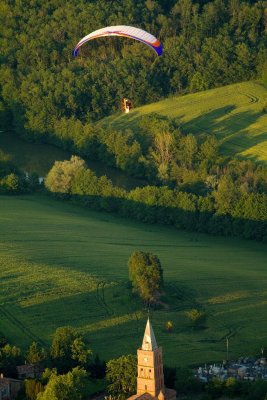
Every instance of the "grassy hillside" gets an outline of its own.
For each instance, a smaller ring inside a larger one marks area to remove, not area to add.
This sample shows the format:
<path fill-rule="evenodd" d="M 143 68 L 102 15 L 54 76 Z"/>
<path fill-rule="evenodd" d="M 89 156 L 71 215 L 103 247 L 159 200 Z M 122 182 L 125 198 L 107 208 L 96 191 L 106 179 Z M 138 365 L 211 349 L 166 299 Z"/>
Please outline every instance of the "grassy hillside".
<path fill-rule="evenodd" d="M 206 91 L 179 97 L 170 98 L 162 101 L 137 108 L 129 114 L 122 114 L 109 117 L 99 122 L 104 126 L 110 125 L 117 129 L 136 129 L 138 124 L 138 119 L 147 114 L 152 113 L 156 113 L 173 118 L 177 118 L 183 130 L 198 135 L 203 133 L 210 134 L 215 134 L 221 143 L 221 151 L 228 155 L 235 155 L 260 161 L 267 162 L 267 113 L 263 113 L 263 107 L 267 102 L 267 90 L 261 84 L 250 82 L 244 82 Z"/>
<path fill-rule="evenodd" d="M 102 213 L 90 212 L 75 206 L 39 196 L 9 197 L 1 196 L 0 204 L 0 329 L 12 342 L 25 347 L 34 339 L 48 344 L 57 326 L 74 325 L 86 335 L 92 349 L 103 357 L 108 358 L 127 353 L 134 353 L 141 342 L 145 324 L 146 316 L 141 303 L 131 295 L 127 285 L 127 260 L 134 250 L 150 251 L 158 255 L 163 265 L 165 281 L 165 294 L 162 299 L 164 303 L 160 309 L 150 312 L 158 343 L 164 347 L 165 363 L 181 365 L 225 359 L 225 338 L 229 336 L 230 355 L 234 357 L 256 351 L 266 344 L 267 280 L 267 245 L 233 239 L 226 239 L 179 231 L 165 227 L 145 225 L 121 219 Z M 208 315 L 207 328 L 196 332 L 189 327 L 184 315 L 184 310 L 197 305 L 205 307 Z M 163 327 L 167 320 L 174 321 L 174 333 L 168 334 Z"/>

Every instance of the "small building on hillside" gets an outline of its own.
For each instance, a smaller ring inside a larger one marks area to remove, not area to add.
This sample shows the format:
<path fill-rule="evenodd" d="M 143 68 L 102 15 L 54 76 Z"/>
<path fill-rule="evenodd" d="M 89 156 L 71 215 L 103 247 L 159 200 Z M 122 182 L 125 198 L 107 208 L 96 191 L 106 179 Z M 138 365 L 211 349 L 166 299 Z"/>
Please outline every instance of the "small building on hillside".
<path fill-rule="evenodd" d="M 0 374 L 0 400 L 12 400 L 16 398 L 23 385 L 23 382 L 19 380 L 15 379 L 9 378 L 4 377 L 3 374 Z"/>
<path fill-rule="evenodd" d="M 43 367 L 42 369 L 39 364 L 24 364 L 16 367 L 18 378 L 23 380 L 28 378 L 32 378 L 32 379 L 36 378 L 39 379 L 43 371 Z"/>
<path fill-rule="evenodd" d="M 145 330 L 143 341 L 141 348 L 137 350 L 138 363 L 137 394 L 134 395 L 128 398 L 128 400 L 176 400 L 176 391 L 165 387 L 164 382 L 162 348 L 158 347 L 150 320 L 148 319 Z"/>

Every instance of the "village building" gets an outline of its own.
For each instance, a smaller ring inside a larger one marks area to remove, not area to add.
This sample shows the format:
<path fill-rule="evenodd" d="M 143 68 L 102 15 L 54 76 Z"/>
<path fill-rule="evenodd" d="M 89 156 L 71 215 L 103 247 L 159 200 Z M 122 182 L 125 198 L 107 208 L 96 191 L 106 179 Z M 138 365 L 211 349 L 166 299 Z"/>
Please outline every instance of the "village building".
<path fill-rule="evenodd" d="M 206 383 L 210 381 L 215 378 L 217 378 L 222 381 L 226 381 L 230 377 L 234 378 L 237 380 L 256 381 L 259 379 L 267 381 L 267 360 L 263 357 L 259 358 L 249 357 L 242 357 L 237 360 L 225 362 L 222 364 L 215 364 L 207 366 L 207 365 L 198 367 L 195 372 L 195 377 L 202 382 Z"/>
<path fill-rule="evenodd" d="M 42 369 L 39 364 L 24 364 L 16 367 L 18 378 L 19 379 L 25 379 L 32 378 L 30 379 L 40 378 L 41 375 L 43 371 L 43 367 Z"/>
<path fill-rule="evenodd" d="M 176 393 L 174 390 L 166 388 L 164 384 L 162 348 L 158 347 L 150 320 L 148 319 L 141 348 L 137 350 L 138 365 L 137 392 L 138 393 L 128 398 L 128 400 L 176 400 Z"/>
<path fill-rule="evenodd" d="M 5 378 L 2 373 L 1 375 L 0 373 L 0 400 L 11 400 L 16 398 L 23 385 L 23 382 L 19 380 L 10 378 Z"/>

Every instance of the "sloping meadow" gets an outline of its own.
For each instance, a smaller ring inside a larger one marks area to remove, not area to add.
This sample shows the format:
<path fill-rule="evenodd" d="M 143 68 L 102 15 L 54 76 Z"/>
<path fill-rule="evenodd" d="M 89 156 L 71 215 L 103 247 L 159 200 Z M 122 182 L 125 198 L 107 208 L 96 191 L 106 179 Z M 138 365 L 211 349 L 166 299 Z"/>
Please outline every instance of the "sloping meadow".
<path fill-rule="evenodd" d="M 267 293 L 266 246 L 258 243 L 182 232 L 174 229 L 153 225 L 145 225 L 114 217 L 104 213 L 90 212 L 78 207 L 39 196 L 9 197 L 1 196 L 0 201 L 0 305 L 0 332 L 7 336 L 10 342 L 25 348 L 35 339 L 48 347 L 56 327 L 68 325 L 74 326 L 85 335 L 92 350 L 107 359 L 129 353 L 134 353 L 141 342 L 147 314 L 147 310 L 137 297 L 132 296 L 128 281 L 127 260 L 134 250 L 149 251 L 159 256 L 163 267 L 165 287 L 160 302 L 150 313 L 158 343 L 163 346 L 165 362 L 170 365 L 186 365 L 225 358 L 225 338 L 229 337 L 231 357 L 257 352 L 264 343 L 266 329 Z M 194 308 L 205 310 L 208 319 L 202 329 L 193 329 L 185 315 L 185 311 Z M 170 334 L 164 326 L 167 321 L 173 321 L 174 329 Z"/>
<path fill-rule="evenodd" d="M 254 82 L 243 82 L 240 83 L 188 95 L 168 98 L 168 99 L 134 109 L 130 114 L 111 116 L 100 121 L 100 126 L 111 126 L 116 130 L 121 130 L 132 129 L 135 133 L 139 128 L 140 121 L 144 116 L 154 113 L 176 120 L 182 131 L 186 133 L 191 133 L 198 136 L 203 136 L 214 135 L 219 140 L 221 152 L 225 155 L 232 156 L 259 161 L 267 163 L 267 135 L 266 131 L 267 121 L 266 104 L 267 100 L 267 91 L 262 84 Z"/>

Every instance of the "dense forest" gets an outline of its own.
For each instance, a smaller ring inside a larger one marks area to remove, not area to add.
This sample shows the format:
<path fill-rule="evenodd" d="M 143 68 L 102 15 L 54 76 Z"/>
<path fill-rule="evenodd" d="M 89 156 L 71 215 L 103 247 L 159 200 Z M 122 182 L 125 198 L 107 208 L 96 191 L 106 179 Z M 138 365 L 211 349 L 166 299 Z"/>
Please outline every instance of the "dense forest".
<path fill-rule="evenodd" d="M 168 1 L 164 0 L 76 1 L 49 0 L 44 3 L 39 0 L 28 1 L 26 5 L 18 0 L 0 0 L 0 14 L 2 30 L 1 43 L 0 122 L 3 129 L 12 129 L 29 140 L 50 142 L 84 158 L 96 159 L 108 165 L 117 167 L 130 175 L 145 178 L 148 186 L 130 191 L 115 187 L 104 177 L 97 179 L 81 160 L 74 159 L 62 165 L 57 164 L 46 179 L 46 187 L 52 191 L 81 199 L 88 206 L 109 211 L 114 211 L 148 222 L 168 223 L 183 228 L 228 235 L 238 235 L 259 240 L 266 240 L 267 168 L 249 161 L 238 161 L 221 155 L 216 138 L 202 133 L 196 137 L 182 132 L 177 122 L 154 114 L 140 119 L 138 132 L 126 131 L 120 132 L 95 124 L 97 120 L 118 110 L 121 97 L 129 96 L 136 106 L 175 94 L 184 94 L 244 80 L 257 79 L 264 83 L 267 73 L 267 1 L 248 2 L 236 0 L 195 1 L 189 0 Z M 125 24 L 140 27 L 156 35 L 163 43 L 165 56 L 157 57 L 153 51 L 140 43 L 123 38 L 101 38 L 82 47 L 77 58 L 73 58 L 73 49 L 78 40 L 86 34 L 108 24 Z M 0 190 L 6 194 L 28 191 L 36 186 L 36 176 L 24 178 L 2 155 L 1 160 Z M 58 178 L 67 180 L 58 184 Z"/>
<path fill-rule="evenodd" d="M 0 109 L 5 118 L 12 117 L 14 127 L 21 133 L 26 129 L 29 135 L 45 138 L 49 135 L 57 135 L 58 125 L 68 119 L 87 124 L 117 110 L 122 97 L 130 97 L 136 106 L 155 101 L 168 95 L 197 91 L 257 77 L 263 74 L 267 51 L 266 40 L 267 19 L 266 12 L 266 1 L 248 2 L 237 0 L 196 1 L 188 0 L 96 0 L 70 0 L 66 2 L 59 0 L 31 0 L 26 3 L 18 0 L 0 0 L 1 43 L 1 102 Z M 157 57 L 153 51 L 140 43 L 120 38 L 101 38 L 84 46 L 80 51 L 78 59 L 73 57 L 74 45 L 86 34 L 103 26 L 119 24 L 133 25 L 145 29 L 154 34 L 164 43 L 164 57 Z"/>

